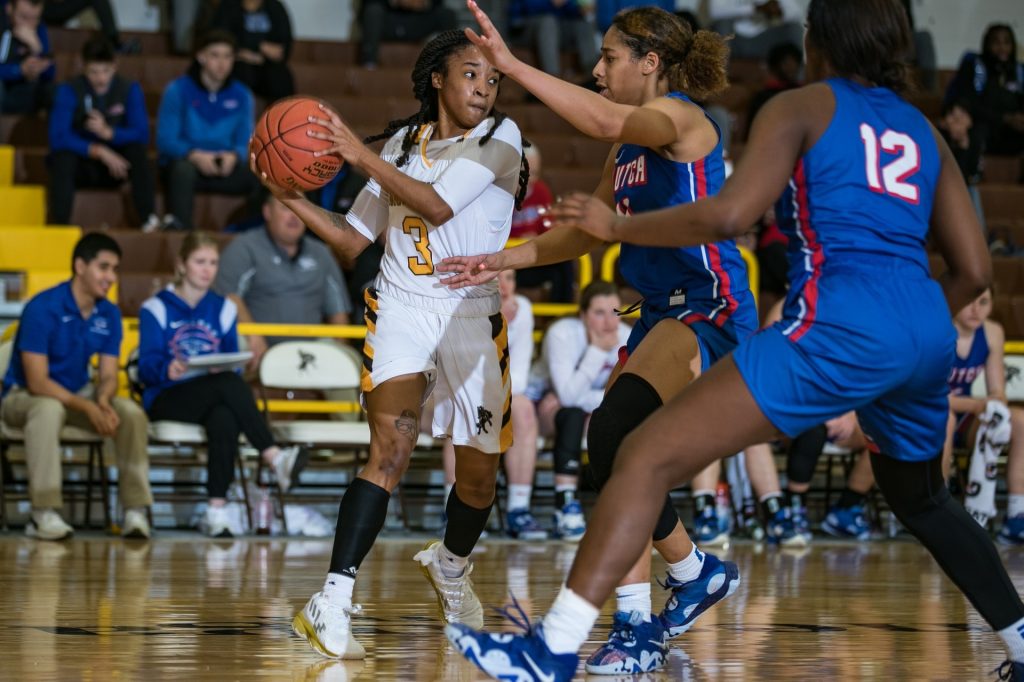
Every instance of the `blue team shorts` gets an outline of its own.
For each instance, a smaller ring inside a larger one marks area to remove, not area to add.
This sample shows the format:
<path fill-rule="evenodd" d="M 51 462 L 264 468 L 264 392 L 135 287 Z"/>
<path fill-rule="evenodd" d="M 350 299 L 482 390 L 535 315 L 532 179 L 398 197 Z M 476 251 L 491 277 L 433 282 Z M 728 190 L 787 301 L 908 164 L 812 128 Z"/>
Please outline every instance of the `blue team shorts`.
<path fill-rule="evenodd" d="M 733 356 L 740 373 L 765 417 L 782 432 L 792 437 L 851 410 L 856 410 L 863 430 L 881 453 L 899 460 L 926 461 L 941 455 L 949 407 L 947 380 L 953 362 L 956 336 L 941 287 L 916 268 L 901 267 L 877 268 L 861 265 L 854 267 L 833 267 L 819 278 L 814 296 L 808 296 L 807 287 L 789 293 L 783 320 L 753 336 L 735 350 Z"/>
<path fill-rule="evenodd" d="M 722 359 L 736 348 L 740 340 L 745 339 L 757 329 L 758 318 L 753 296 L 749 290 L 734 294 L 737 304 L 722 326 L 708 320 L 707 315 L 700 311 L 713 309 L 711 302 L 693 302 L 688 305 L 669 306 L 661 308 L 644 303 L 641 308 L 641 317 L 633 327 L 626 346 L 626 357 L 635 350 L 653 327 L 663 319 L 678 319 L 691 328 L 696 336 L 701 357 L 702 372 L 706 371 L 716 362 Z M 620 358 L 624 365 L 624 356 Z"/>

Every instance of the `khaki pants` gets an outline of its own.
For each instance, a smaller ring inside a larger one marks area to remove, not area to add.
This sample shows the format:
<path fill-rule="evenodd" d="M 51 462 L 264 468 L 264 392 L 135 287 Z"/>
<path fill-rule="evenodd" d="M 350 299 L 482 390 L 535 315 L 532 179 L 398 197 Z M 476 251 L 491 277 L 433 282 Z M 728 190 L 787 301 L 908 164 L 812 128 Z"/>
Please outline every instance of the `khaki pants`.
<path fill-rule="evenodd" d="M 55 398 L 32 395 L 22 388 L 14 388 L 3 398 L 1 418 L 9 425 L 24 430 L 26 456 L 31 504 L 34 509 L 58 509 L 62 507 L 62 485 L 60 431 L 66 425 L 92 430 L 91 422 L 84 413 L 68 409 Z M 149 479 L 147 419 L 141 407 L 131 400 L 114 397 L 111 405 L 121 420 L 114 439 L 121 503 L 123 508 L 144 507 L 152 504 Z M 94 393 L 94 386 L 90 383 L 78 394 L 90 398 Z"/>

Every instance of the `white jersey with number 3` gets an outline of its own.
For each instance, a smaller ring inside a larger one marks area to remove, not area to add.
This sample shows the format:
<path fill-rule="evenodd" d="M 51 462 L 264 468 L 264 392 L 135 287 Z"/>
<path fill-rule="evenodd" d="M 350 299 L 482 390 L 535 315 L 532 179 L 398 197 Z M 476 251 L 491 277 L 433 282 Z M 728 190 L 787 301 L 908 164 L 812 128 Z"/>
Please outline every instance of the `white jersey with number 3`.
<path fill-rule="evenodd" d="M 519 178 L 522 149 L 521 133 L 513 120 L 505 119 L 486 143 L 481 146 L 480 139 L 493 127 L 493 118 L 488 118 L 464 135 L 448 139 L 433 139 L 437 131 L 433 125 L 420 126 L 407 163 L 400 170 L 414 179 L 429 183 L 452 210 L 454 216 L 442 225 L 432 225 L 414 210 L 390 195 L 372 178 L 360 193 L 347 216 L 348 223 L 371 241 L 387 229 L 386 248 L 375 287 L 383 293 L 395 288 L 407 293 L 431 298 L 434 310 L 443 305 L 441 299 L 448 299 L 454 309 L 466 299 L 493 299 L 493 306 L 485 306 L 491 314 L 501 307 L 496 282 L 450 291 L 440 280 L 450 275 L 437 271 L 436 267 L 443 258 L 491 253 L 501 250 L 508 239 Z M 401 142 L 407 129 L 403 128 L 388 141 L 380 156 L 393 165 L 401 154 Z"/>

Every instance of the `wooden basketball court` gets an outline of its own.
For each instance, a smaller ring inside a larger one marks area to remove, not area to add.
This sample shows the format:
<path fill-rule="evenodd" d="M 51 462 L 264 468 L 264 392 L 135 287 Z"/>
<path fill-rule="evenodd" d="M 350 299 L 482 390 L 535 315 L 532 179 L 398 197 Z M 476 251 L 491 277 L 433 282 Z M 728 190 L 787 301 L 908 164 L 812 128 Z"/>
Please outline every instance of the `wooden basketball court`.
<path fill-rule="evenodd" d="M 162 533 L 149 544 L 87 534 L 64 543 L 37 542 L 13 533 L 0 536 L 0 678 L 18 680 L 208 680 L 478 680 L 484 677 L 449 648 L 437 620 L 434 596 L 411 558 L 427 538 L 381 539 L 361 569 L 355 597 L 365 610 L 354 621 L 355 632 L 369 653 L 364 662 L 333 662 L 321 658 L 290 633 L 290 617 L 322 583 L 331 547 L 330 541 L 250 539 L 216 543 L 191 533 Z M 778 679 L 854 680 L 859 679 L 994 679 L 990 672 L 1005 658 L 1001 644 L 915 542 L 901 540 L 862 544 L 821 541 L 799 552 L 739 543 L 724 554 L 739 564 L 743 583 L 735 595 L 704 616 L 690 632 L 675 640 L 668 668 L 649 680 Z M 475 555 L 474 579 L 484 605 L 500 605 L 511 589 L 535 618 L 550 604 L 572 560 L 575 546 L 553 542 L 534 544 L 486 540 Z M 1003 555 L 1018 586 L 1024 583 L 1024 550 L 1003 550 Z M 607 608 L 584 653 L 594 650 L 611 620 Z M 660 589 L 655 588 L 655 610 L 665 601 Z M 488 626 L 499 627 L 500 619 L 488 614 Z"/>

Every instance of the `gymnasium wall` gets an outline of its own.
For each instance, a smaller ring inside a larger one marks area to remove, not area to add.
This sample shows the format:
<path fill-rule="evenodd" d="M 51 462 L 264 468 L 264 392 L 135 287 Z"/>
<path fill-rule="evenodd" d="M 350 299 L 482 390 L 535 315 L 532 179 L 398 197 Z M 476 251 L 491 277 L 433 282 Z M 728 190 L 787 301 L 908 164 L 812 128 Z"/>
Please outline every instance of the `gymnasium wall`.
<path fill-rule="evenodd" d="M 935 38 L 940 68 L 955 68 L 964 49 L 978 49 L 980 38 L 987 24 L 997 21 L 1009 23 L 1018 35 L 1020 55 L 1024 58 L 1024 10 L 1024 0 L 912 0 L 917 26 L 930 30 Z M 283 0 L 290 10 L 297 38 L 348 40 L 352 37 L 353 8 L 355 4 L 353 0 Z M 156 30 L 161 24 L 161 9 L 164 4 L 163 0 L 113 0 L 122 26 L 127 29 Z M 677 0 L 677 7 L 699 11 L 706 0 Z M 805 6 L 809 0 L 796 0 Z M 457 4 L 460 0 L 445 0 Z"/>

